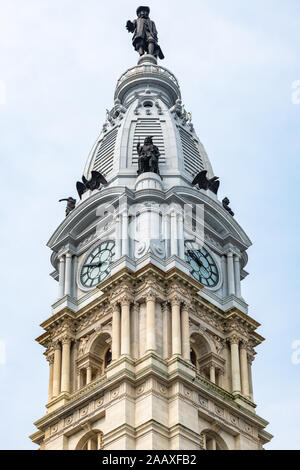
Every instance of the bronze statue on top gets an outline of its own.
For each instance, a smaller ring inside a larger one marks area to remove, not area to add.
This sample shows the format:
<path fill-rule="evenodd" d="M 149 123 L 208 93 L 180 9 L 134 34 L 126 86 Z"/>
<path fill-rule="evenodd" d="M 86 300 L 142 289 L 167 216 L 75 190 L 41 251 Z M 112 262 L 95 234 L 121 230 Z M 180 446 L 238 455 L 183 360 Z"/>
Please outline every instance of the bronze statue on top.
<path fill-rule="evenodd" d="M 160 58 L 161 60 L 164 59 L 164 55 L 158 43 L 158 35 L 157 30 L 155 24 L 149 17 L 150 12 L 150 8 L 146 6 L 140 6 L 137 10 L 137 19 L 132 22 L 129 20 L 126 25 L 128 32 L 134 33 L 132 42 L 135 49 L 139 54 L 141 56 L 147 53 Z"/>
<path fill-rule="evenodd" d="M 137 146 L 137 151 L 139 156 L 138 161 L 138 175 L 148 172 L 152 172 L 160 175 L 159 171 L 159 167 L 158 160 L 159 162 L 160 153 L 158 147 L 154 145 L 152 140 L 152 136 L 146 137 L 143 145 L 141 146 L 140 141 Z"/>

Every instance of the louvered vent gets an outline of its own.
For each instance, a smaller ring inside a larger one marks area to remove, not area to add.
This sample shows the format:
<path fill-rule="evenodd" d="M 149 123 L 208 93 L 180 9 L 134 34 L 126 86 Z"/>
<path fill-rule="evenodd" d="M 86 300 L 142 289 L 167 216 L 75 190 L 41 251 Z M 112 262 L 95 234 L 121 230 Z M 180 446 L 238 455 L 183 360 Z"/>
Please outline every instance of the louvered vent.
<path fill-rule="evenodd" d="M 119 129 L 115 128 L 105 135 L 102 140 L 98 149 L 94 164 L 94 168 L 93 169 L 105 175 L 112 171 L 113 167 L 114 152 L 116 140 L 118 130 Z"/>
<path fill-rule="evenodd" d="M 186 171 L 192 175 L 194 175 L 204 170 L 203 162 L 198 148 L 192 136 L 186 131 L 182 128 L 179 129 L 182 144 L 184 160 L 184 166 Z"/>
<path fill-rule="evenodd" d="M 153 142 L 159 149 L 161 155 L 159 159 L 159 164 L 163 164 L 166 162 L 165 151 L 162 129 L 159 119 L 139 119 L 137 122 L 134 135 L 134 141 L 132 159 L 132 164 L 137 164 L 138 162 L 137 145 L 139 141 L 142 145 L 144 143 L 144 139 L 148 136 L 153 136 Z"/>

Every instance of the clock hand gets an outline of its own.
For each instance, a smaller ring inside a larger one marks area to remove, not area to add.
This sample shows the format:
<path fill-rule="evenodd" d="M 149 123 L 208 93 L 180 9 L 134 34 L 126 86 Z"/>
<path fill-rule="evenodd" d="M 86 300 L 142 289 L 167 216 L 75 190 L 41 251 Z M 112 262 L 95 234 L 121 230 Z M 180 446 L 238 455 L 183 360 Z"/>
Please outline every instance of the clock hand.
<path fill-rule="evenodd" d="M 207 269 L 203 264 L 198 258 L 192 250 L 189 250 L 188 252 L 192 259 L 200 266 L 201 266 L 202 270 L 206 270 L 204 271 L 206 272 L 208 276 L 209 275 L 209 271 Z"/>
<path fill-rule="evenodd" d="M 192 250 L 189 250 L 188 252 L 190 256 L 197 264 L 201 264 L 202 267 L 202 263 L 201 262 Z"/>
<path fill-rule="evenodd" d="M 103 262 L 98 262 L 100 263 L 95 263 L 85 264 L 84 267 L 99 267 L 103 264 L 105 263 Z"/>

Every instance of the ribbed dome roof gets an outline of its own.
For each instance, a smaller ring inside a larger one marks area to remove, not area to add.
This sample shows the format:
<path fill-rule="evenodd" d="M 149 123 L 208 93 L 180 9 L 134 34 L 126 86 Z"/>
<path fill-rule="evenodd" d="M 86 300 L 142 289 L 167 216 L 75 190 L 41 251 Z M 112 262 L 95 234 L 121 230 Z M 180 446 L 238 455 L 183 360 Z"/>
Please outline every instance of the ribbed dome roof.
<path fill-rule="evenodd" d="M 190 115 L 185 110 L 182 104 L 179 85 L 175 76 L 165 68 L 157 65 L 155 57 L 147 55 L 140 58 L 138 65 L 126 71 L 118 81 L 115 93 L 115 103 L 111 111 L 107 113 L 107 118 L 102 131 L 88 158 L 85 170 L 85 176 L 89 177 L 91 171 L 96 170 L 102 173 L 106 178 L 111 186 L 125 186 L 133 188 L 137 177 L 137 145 L 140 140 L 141 144 L 146 136 L 153 136 L 153 141 L 160 151 L 160 172 L 163 178 L 164 189 L 168 189 L 173 186 L 189 185 L 196 174 L 204 169 L 208 171 L 208 175 L 212 178 L 213 172 L 208 157 L 194 130 Z"/>

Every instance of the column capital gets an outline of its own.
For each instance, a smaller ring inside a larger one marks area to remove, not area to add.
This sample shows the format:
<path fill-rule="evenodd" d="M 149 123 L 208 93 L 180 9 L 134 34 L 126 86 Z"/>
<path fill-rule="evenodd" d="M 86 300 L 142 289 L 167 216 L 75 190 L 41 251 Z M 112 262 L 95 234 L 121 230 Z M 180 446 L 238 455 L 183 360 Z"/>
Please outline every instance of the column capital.
<path fill-rule="evenodd" d="M 138 310 L 139 312 L 140 307 L 140 303 L 137 301 L 133 301 L 132 305 L 133 303 L 133 309 Z"/>
<path fill-rule="evenodd" d="M 244 349 L 248 351 L 249 344 L 248 340 L 244 339 L 241 339 L 240 346 L 241 349 Z"/>
<path fill-rule="evenodd" d="M 111 302 L 113 312 L 115 311 L 120 312 L 120 301 L 115 301 Z"/>
<path fill-rule="evenodd" d="M 156 301 L 157 299 L 157 294 L 154 290 L 150 290 L 146 293 L 145 297 L 146 301 Z"/>
<path fill-rule="evenodd" d="M 182 303 L 182 309 L 185 311 L 190 311 L 192 307 L 192 302 L 189 300 L 183 300 Z"/>
<path fill-rule="evenodd" d="M 247 354 L 247 359 L 249 364 L 251 365 L 255 359 L 255 353 L 252 349 L 251 351 L 248 347 Z"/>
<path fill-rule="evenodd" d="M 50 352 L 46 355 L 46 358 L 49 363 L 49 365 L 54 364 L 54 351 Z"/>
<path fill-rule="evenodd" d="M 130 306 L 131 303 L 133 303 L 133 299 L 131 295 L 125 294 L 121 296 L 120 299 L 121 306 Z"/>
<path fill-rule="evenodd" d="M 180 307 L 182 303 L 183 302 L 181 297 L 177 296 L 174 296 L 174 297 L 170 299 L 170 300 L 172 307 L 174 306 L 178 306 Z"/>
<path fill-rule="evenodd" d="M 169 311 L 170 309 L 170 302 L 168 301 L 165 301 L 161 302 L 161 307 L 163 312 Z"/>
<path fill-rule="evenodd" d="M 56 350 L 61 349 L 61 341 L 57 339 L 58 340 L 54 340 L 52 345 L 53 347 L 54 352 Z"/>
<path fill-rule="evenodd" d="M 233 334 L 233 335 L 226 339 L 228 340 L 230 344 L 240 344 L 238 343 L 242 340 L 241 339 L 237 334 Z"/>
<path fill-rule="evenodd" d="M 70 345 L 72 340 L 72 338 L 69 334 L 65 334 L 62 338 L 61 341 L 62 345 Z"/>

